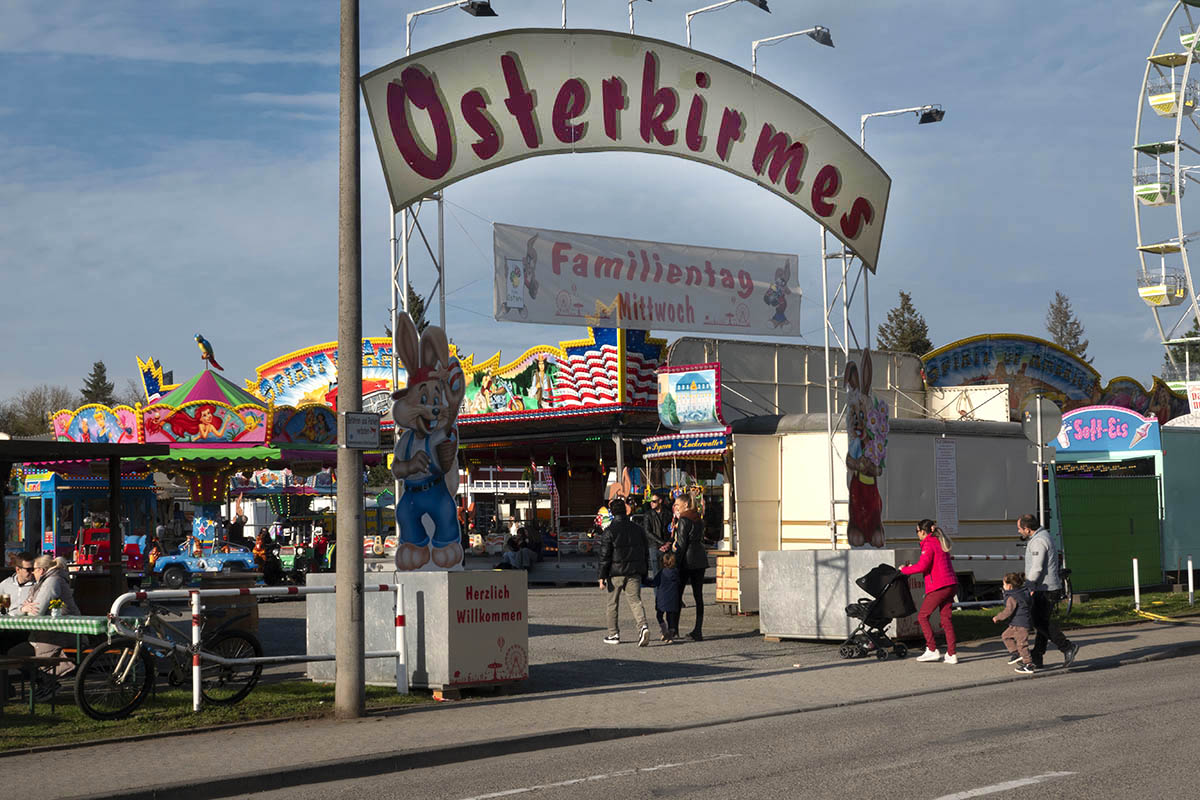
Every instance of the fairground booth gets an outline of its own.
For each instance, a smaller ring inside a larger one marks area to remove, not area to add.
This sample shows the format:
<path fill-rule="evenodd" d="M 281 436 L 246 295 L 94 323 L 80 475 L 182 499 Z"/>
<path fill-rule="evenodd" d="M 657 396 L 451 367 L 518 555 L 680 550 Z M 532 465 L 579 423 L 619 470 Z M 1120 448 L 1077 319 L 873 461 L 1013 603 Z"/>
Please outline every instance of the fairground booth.
<path fill-rule="evenodd" d="M 1132 586 L 1132 558 L 1137 558 L 1141 585 L 1160 584 L 1165 573 L 1177 576 L 1186 570 L 1188 556 L 1200 554 L 1200 533 L 1192 522 L 1200 508 L 1196 468 L 1200 461 L 1200 427 L 1160 426 L 1157 418 L 1145 417 L 1129 409 L 1112 406 L 1086 406 L 1066 413 L 1056 440 L 1056 463 L 1051 474 L 1050 517 L 1052 529 L 1060 538 L 1075 592 L 1087 592 Z"/>

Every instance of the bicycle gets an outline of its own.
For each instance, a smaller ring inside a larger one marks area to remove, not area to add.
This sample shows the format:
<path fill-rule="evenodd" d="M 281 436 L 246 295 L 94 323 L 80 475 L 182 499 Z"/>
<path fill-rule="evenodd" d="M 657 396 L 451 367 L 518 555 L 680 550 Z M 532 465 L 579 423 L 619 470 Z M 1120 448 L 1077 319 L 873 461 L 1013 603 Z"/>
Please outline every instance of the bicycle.
<path fill-rule="evenodd" d="M 164 616 L 184 616 L 183 612 L 151 604 L 145 619 L 131 629 L 132 635 L 119 635 L 93 648 L 76 670 L 74 694 L 77 705 L 89 717 L 99 720 L 123 719 L 141 706 L 153 688 L 161 660 L 167 662 L 167 681 L 172 686 L 181 686 L 190 675 L 192 655 L 190 630 L 181 630 L 165 620 Z M 225 664 L 205 658 L 206 654 L 228 660 L 263 656 L 262 647 L 257 638 L 248 632 L 229 629 L 232 624 L 247 617 L 247 613 L 228 619 L 213 631 L 200 635 L 201 692 L 205 701 L 219 705 L 231 705 L 243 699 L 256 685 L 262 670 L 261 664 Z M 220 611 L 207 616 L 221 616 Z"/>

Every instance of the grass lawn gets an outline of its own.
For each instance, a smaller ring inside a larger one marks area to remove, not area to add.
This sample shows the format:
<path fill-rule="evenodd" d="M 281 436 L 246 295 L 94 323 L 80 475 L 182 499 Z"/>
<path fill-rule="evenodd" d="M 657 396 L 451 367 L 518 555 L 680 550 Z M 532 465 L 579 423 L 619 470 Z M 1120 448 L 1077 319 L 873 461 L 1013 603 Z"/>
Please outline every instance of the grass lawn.
<path fill-rule="evenodd" d="M 1060 604 L 1055 619 L 1061 629 L 1066 630 L 1134 622 L 1149 621 L 1135 612 L 1132 594 L 1109 597 L 1093 597 L 1084 603 L 1075 603 L 1069 616 L 1063 616 L 1064 604 Z M 993 608 L 979 608 L 955 610 L 953 614 L 953 622 L 957 640 L 962 641 L 999 637 L 1006 623 L 992 623 L 991 619 L 1002 607 L 998 605 Z M 1142 611 L 1164 617 L 1183 617 L 1191 615 L 1200 615 L 1200 605 L 1189 608 L 1186 593 L 1142 593 L 1141 598 Z"/>
<path fill-rule="evenodd" d="M 159 691 L 127 719 L 103 722 L 89 718 L 76 708 L 67 683 L 53 714 L 48 703 L 38 703 L 35 716 L 28 716 L 27 705 L 10 701 L 0 722 L 0 752 L 13 749 L 91 741 L 120 737 L 153 734 L 247 721 L 304 715 L 321 716 L 333 713 L 334 689 L 333 684 L 319 684 L 306 681 L 291 681 L 282 683 L 260 684 L 240 703 L 230 706 L 207 705 L 198 715 L 191 711 L 191 687 Z M 398 695 L 394 688 L 367 686 L 366 691 L 367 707 L 387 707 L 431 702 L 430 698 L 419 695 Z"/>

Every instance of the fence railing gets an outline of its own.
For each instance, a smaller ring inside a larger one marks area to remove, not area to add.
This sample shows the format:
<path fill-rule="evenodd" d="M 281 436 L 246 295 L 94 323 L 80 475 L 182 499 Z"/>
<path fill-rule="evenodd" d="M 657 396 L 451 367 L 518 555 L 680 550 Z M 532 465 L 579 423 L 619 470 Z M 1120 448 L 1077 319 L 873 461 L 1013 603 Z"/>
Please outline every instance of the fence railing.
<path fill-rule="evenodd" d="M 201 628 L 203 617 L 203 599 L 215 597 L 304 595 L 336 593 L 336 586 L 253 587 L 220 589 L 191 589 L 138 591 L 125 593 L 115 598 L 108 615 L 109 628 L 125 636 L 140 638 L 139 631 L 129 627 L 121 619 L 121 610 L 125 605 L 142 600 L 173 600 L 186 599 L 190 601 L 192 617 L 191 644 L 193 696 L 193 711 L 199 711 L 202 705 L 201 682 L 201 662 L 206 661 L 227 665 L 253 665 L 331 661 L 336 659 L 336 654 L 306 654 L 263 656 L 247 658 L 227 658 L 201 650 Z M 362 592 L 394 592 L 395 649 L 388 651 L 369 651 L 364 653 L 364 658 L 396 658 L 396 684 L 398 694 L 408 693 L 408 678 L 405 633 L 405 620 L 402 584 L 375 584 L 362 586 Z"/>

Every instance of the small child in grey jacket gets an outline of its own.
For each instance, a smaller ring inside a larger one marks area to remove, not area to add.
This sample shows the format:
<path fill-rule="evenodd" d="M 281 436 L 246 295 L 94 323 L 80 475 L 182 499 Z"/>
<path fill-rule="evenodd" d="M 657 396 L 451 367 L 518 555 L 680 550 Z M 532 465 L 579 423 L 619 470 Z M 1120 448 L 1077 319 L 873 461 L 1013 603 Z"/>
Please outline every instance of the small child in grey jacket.
<path fill-rule="evenodd" d="M 992 622 L 997 623 L 1008 620 L 1009 625 L 1000 636 L 1010 656 L 1008 663 L 1016 666 L 1014 671 L 1020 674 L 1032 674 L 1035 670 L 1029 648 L 1029 636 L 1032 626 L 1031 600 L 1029 591 L 1025 587 L 1025 578 L 1023 573 L 1009 573 L 1004 576 L 1003 583 L 1005 602 L 1005 609 L 993 617 Z"/>

